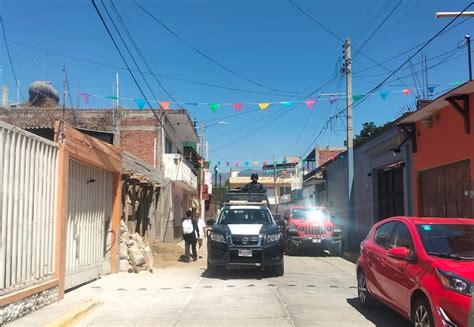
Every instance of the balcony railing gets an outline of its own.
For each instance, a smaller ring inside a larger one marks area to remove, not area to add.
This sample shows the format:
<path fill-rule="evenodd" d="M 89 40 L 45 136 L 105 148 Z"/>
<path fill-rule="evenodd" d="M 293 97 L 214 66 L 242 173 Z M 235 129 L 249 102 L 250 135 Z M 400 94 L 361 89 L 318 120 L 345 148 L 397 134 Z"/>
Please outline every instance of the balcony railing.
<path fill-rule="evenodd" d="M 197 191 L 197 174 L 195 170 L 188 164 L 181 154 L 163 154 L 164 172 L 165 177 L 171 180 L 176 182 L 189 191 Z"/>

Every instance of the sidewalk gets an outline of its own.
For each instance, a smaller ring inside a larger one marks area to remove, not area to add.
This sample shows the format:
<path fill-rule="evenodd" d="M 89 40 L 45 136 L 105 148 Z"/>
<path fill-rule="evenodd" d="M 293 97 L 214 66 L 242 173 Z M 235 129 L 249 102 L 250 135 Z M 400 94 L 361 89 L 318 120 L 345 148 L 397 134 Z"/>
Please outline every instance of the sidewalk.
<path fill-rule="evenodd" d="M 187 263 L 177 261 L 179 257 L 169 263 L 168 267 L 162 265 L 160 268 L 155 268 L 153 273 L 143 272 L 138 274 L 128 273 L 119 273 L 102 276 L 97 280 L 66 293 L 63 300 L 40 309 L 28 315 L 8 324 L 8 326 L 28 327 L 49 325 L 54 326 L 60 326 L 52 323 L 60 321 L 75 313 L 83 308 L 92 312 L 98 308 L 87 308 L 86 304 L 95 301 L 107 304 L 99 309 L 114 318 L 118 315 L 123 316 L 125 321 L 128 316 L 137 316 L 136 312 L 131 313 L 128 304 L 132 301 L 142 302 L 146 296 L 147 305 L 153 305 L 153 294 L 169 288 L 186 288 L 196 282 L 200 277 L 206 266 L 207 245 L 204 241 L 202 248 L 198 252 L 203 258 Z M 176 275 L 176 268 L 187 268 L 179 271 L 179 279 Z M 177 244 L 182 248 L 184 253 L 184 241 Z M 87 311 L 82 319 L 87 320 Z"/>

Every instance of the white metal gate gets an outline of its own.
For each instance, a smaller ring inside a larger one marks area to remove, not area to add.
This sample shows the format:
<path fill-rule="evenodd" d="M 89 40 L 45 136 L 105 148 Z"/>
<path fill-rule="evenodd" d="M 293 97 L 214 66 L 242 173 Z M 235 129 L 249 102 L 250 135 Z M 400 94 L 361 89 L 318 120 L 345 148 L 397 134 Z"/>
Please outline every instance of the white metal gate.
<path fill-rule="evenodd" d="M 72 159 L 69 166 L 68 209 L 67 236 L 66 271 L 65 289 L 71 288 L 94 279 L 100 274 L 108 272 L 105 264 L 105 259 L 107 232 L 110 224 L 112 204 L 112 192 L 113 182 L 111 173 L 88 166 Z"/>
<path fill-rule="evenodd" d="M 53 278 L 54 268 L 57 186 L 57 164 L 58 146 L 52 142 L 0 121 L 0 296 L 34 285 Z"/>

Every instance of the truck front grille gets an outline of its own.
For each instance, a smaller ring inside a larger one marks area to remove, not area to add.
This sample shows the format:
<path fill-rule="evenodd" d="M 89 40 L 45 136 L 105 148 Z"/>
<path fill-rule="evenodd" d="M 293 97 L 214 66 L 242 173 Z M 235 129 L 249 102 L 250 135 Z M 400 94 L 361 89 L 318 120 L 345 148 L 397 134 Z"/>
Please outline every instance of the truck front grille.
<path fill-rule="evenodd" d="M 305 226 L 304 229 L 304 233 L 308 236 L 318 237 L 326 235 L 325 234 L 324 227 L 322 226 Z"/>

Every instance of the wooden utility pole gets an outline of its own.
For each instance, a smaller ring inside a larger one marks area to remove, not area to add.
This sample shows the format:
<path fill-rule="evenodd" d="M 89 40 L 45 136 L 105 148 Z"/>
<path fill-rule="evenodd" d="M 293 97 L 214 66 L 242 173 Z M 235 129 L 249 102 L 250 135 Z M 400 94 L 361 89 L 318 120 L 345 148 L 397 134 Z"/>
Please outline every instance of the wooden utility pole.
<path fill-rule="evenodd" d="M 344 46 L 345 62 L 346 84 L 346 94 L 347 128 L 347 156 L 348 178 L 348 216 L 349 246 L 352 247 L 351 238 L 352 240 L 354 229 L 354 200 L 353 191 L 354 169 L 353 139 L 352 103 L 352 83 L 351 50 L 351 42 L 349 38 L 347 38 Z"/>

